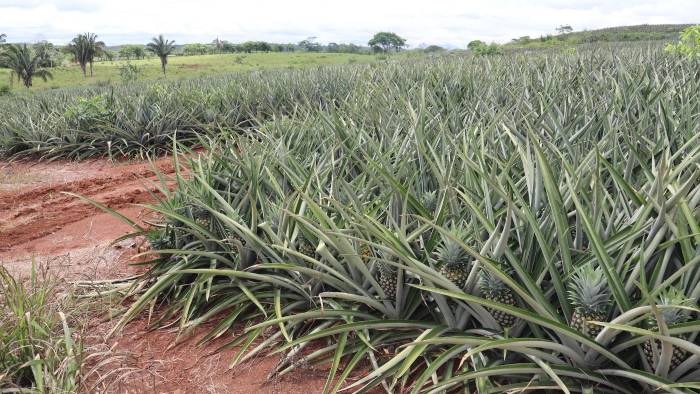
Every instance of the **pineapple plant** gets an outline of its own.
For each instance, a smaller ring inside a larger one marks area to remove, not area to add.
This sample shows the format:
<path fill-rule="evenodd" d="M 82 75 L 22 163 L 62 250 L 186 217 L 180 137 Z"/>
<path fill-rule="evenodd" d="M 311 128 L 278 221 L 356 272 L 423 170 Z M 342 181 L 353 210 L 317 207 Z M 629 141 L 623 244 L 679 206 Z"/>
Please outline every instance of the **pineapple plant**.
<path fill-rule="evenodd" d="M 656 370 L 657 365 L 662 349 L 661 341 L 657 339 L 648 339 L 643 345 L 643 350 L 646 360 L 653 370 Z M 667 306 L 675 305 L 678 306 L 688 306 L 689 302 L 684 293 L 676 288 L 671 288 L 660 295 L 658 305 Z M 666 325 L 670 326 L 686 322 L 689 318 L 689 314 L 687 310 L 680 308 L 666 308 L 658 310 Z M 687 351 L 676 346 L 672 346 L 672 356 L 669 371 L 672 371 L 680 365 L 689 355 Z M 649 314 L 646 319 L 646 325 L 650 331 L 658 331 L 658 323 L 654 314 Z M 685 336 L 679 334 L 679 338 L 685 339 Z"/>
<path fill-rule="evenodd" d="M 466 284 L 470 271 L 470 265 L 466 251 L 453 239 L 443 235 L 442 242 L 437 251 L 437 261 L 441 264 L 440 273 L 446 278 L 454 283 L 458 288 L 462 289 Z M 466 238 L 464 229 L 459 228 L 452 229 L 452 236 L 457 239 L 463 240 Z"/>
<path fill-rule="evenodd" d="M 490 301 L 508 305 L 516 305 L 516 300 L 512 291 L 506 284 L 490 271 L 482 269 L 479 275 L 479 289 L 483 298 Z M 517 319 L 516 317 L 503 311 L 488 307 L 485 308 L 503 328 L 512 327 L 515 323 Z"/>
<path fill-rule="evenodd" d="M 606 321 L 611 302 L 610 291 L 607 280 L 601 268 L 593 266 L 589 264 L 579 268 L 574 274 L 569 291 L 569 298 L 574 308 L 570 322 L 571 327 L 585 335 L 595 338 L 602 331 L 602 326 L 592 323 L 594 321 Z"/>

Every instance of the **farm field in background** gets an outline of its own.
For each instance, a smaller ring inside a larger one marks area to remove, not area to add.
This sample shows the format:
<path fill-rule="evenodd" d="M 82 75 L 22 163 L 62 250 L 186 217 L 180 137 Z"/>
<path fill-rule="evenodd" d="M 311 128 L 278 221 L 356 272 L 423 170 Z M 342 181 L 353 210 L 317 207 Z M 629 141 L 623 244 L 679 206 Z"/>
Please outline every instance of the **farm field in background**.
<path fill-rule="evenodd" d="M 334 65 L 358 63 L 370 63 L 377 60 L 378 55 L 334 53 L 314 53 L 310 52 L 270 53 L 255 52 L 257 53 L 218 54 L 191 56 L 172 56 L 169 60 L 167 79 L 176 79 L 193 78 L 223 73 L 273 69 L 296 69 L 327 65 Z M 140 69 L 139 80 L 153 80 L 164 79 L 161 69 L 160 62 L 157 57 L 134 60 L 101 61 L 94 64 L 94 76 L 85 78 L 77 64 L 52 68 L 53 78 L 45 82 L 37 77 L 34 81 L 34 86 L 29 90 L 40 90 L 69 87 L 81 87 L 112 83 L 117 84 L 121 83 L 120 72 L 120 67 L 128 63 L 135 65 Z M 0 85 L 8 85 L 10 80 L 10 70 L 0 68 Z M 22 84 L 14 80 L 13 89 L 19 92 L 26 90 Z"/>

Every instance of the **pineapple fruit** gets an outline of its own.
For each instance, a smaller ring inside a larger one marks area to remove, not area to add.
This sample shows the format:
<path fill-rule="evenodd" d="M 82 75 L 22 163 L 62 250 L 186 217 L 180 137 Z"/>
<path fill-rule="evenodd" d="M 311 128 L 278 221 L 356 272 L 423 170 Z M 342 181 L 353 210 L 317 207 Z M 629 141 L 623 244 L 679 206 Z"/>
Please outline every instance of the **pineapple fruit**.
<path fill-rule="evenodd" d="M 311 243 L 303 239 L 300 239 L 299 243 L 298 248 L 297 248 L 299 252 L 309 257 L 314 258 L 315 258 L 316 254 L 316 248 L 313 247 Z"/>
<path fill-rule="evenodd" d="M 570 326 L 585 335 L 595 338 L 602 331 L 602 326 L 591 322 L 596 321 L 601 322 L 606 321 L 611 302 L 610 292 L 606 277 L 600 267 L 593 268 L 590 264 L 578 269 L 574 274 L 569 290 L 569 298 L 574 308 L 570 322 Z"/>
<path fill-rule="evenodd" d="M 378 281 L 380 286 L 384 292 L 386 297 L 393 300 L 396 296 L 397 290 L 397 279 L 398 277 L 396 268 L 384 263 L 379 263 L 379 276 Z"/>
<path fill-rule="evenodd" d="M 643 352 L 648 363 L 656 371 L 658 359 L 661 355 L 662 347 L 661 341 L 657 339 L 648 339 L 643 345 Z M 687 310 L 679 308 L 668 309 L 664 308 L 659 310 L 659 312 L 668 326 L 674 325 L 686 322 L 689 318 Z M 686 306 L 690 303 L 681 291 L 675 288 L 671 288 L 660 296 L 658 305 L 673 305 Z M 687 351 L 676 346 L 672 346 L 672 356 L 669 371 L 672 371 L 680 365 L 689 355 Z M 651 314 L 646 318 L 646 323 L 650 331 L 658 331 L 658 324 L 655 316 Z M 677 337 L 685 339 L 685 336 L 680 335 Z"/>
<path fill-rule="evenodd" d="M 470 265 L 467 254 L 463 248 L 455 241 L 451 237 L 443 236 L 442 244 L 438 247 L 437 254 L 437 261 L 441 264 L 440 273 L 446 278 L 454 283 L 458 288 L 463 289 L 466 284 L 470 271 Z M 465 240 L 465 231 L 460 228 L 452 229 L 452 234 L 456 239 Z"/>
<path fill-rule="evenodd" d="M 367 245 L 365 244 L 360 247 L 360 254 L 362 261 L 366 264 L 369 262 L 373 255 L 372 252 L 371 248 Z"/>
<path fill-rule="evenodd" d="M 511 289 L 493 273 L 485 269 L 481 269 L 479 277 L 479 287 L 482 297 L 487 300 L 507 305 L 516 305 L 516 300 Z M 516 317 L 503 311 L 497 310 L 493 308 L 485 307 L 494 318 L 503 328 L 512 327 L 515 323 L 517 319 Z"/>

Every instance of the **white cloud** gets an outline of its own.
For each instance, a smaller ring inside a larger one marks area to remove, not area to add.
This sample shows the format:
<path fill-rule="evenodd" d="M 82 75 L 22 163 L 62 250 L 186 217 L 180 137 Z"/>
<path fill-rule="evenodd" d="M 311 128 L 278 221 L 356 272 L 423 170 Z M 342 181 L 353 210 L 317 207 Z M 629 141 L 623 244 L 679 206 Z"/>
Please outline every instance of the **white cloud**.
<path fill-rule="evenodd" d="M 463 0 L 392 0 L 388 1 L 360 0 L 338 2 L 315 0 L 260 0 L 256 1 L 192 0 L 0 0 L 0 31 L 8 34 L 9 41 L 31 41 L 46 39 L 58 43 L 66 43 L 77 33 L 88 31 L 96 33 L 109 44 L 148 41 L 151 36 L 161 33 L 173 38 L 179 43 L 211 41 L 216 37 L 233 41 L 264 40 L 279 42 L 295 42 L 314 35 L 322 42 L 344 42 L 365 43 L 374 32 L 382 30 L 393 31 L 407 38 L 410 44 L 430 43 L 447 44 L 463 47 L 473 39 L 502 42 L 524 35 L 537 36 L 550 33 L 560 24 L 569 24 L 578 29 L 646 23 L 687 23 L 700 22 L 700 7 L 697 0 L 575 0 L 570 1 L 548 0 L 495 0 L 485 1 Z"/>

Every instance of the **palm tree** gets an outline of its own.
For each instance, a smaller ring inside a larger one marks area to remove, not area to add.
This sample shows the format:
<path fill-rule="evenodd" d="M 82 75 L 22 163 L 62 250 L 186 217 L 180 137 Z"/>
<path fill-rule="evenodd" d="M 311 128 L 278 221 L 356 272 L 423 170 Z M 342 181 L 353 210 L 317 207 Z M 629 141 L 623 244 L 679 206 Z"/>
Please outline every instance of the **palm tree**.
<path fill-rule="evenodd" d="M 41 59 L 41 55 L 34 52 L 30 46 L 15 44 L 13 45 L 7 45 L 5 50 L 2 54 L 3 63 L 11 69 L 11 75 L 21 79 L 24 84 L 27 88 L 31 87 L 33 78 L 38 77 L 45 81 L 49 78 L 53 78 L 52 74 L 47 70 L 40 68 Z"/>
<path fill-rule="evenodd" d="M 34 49 L 40 57 L 40 67 L 54 67 L 56 58 L 58 51 L 56 47 L 51 43 L 47 41 L 41 41 L 33 45 Z"/>
<path fill-rule="evenodd" d="M 97 41 L 97 35 L 92 33 L 86 33 L 86 38 L 88 45 L 90 55 L 89 59 L 90 71 L 90 76 L 93 77 L 93 64 L 95 57 L 99 57 L 105 55 L 103 54 L 107 52 L 106 45 L 103 41 Z"/>
<path fill-rule="evenodd" d="M 74 38 L 68 46 L 68 50 L 73 56 L 75 61 L 78 62 L 85 77 L 87 76 L 87 66 L 89 63 L 90 69 L 90 76 L 94 76 L 93 67 L 93 63 L 96 56 L 100 56 L 106 51 L 106 47 L 105 43 L 101 41 L 97 41 L 97 35 L 92 33 L 87 33 L 83 34 L 80 34 Z"/>
<path fill-rule="evenodd" d="M 162 34 L 157 37 L 154 37 L 151 42 L 147 44 L 147 50 L 153 53 L 159 57 L 161 61 L 162 69 L 165 77 L 166 73 L 167 58 L 175 49 L 174 45 L 175 41 L 170 41 L 165 39 Z"/>

